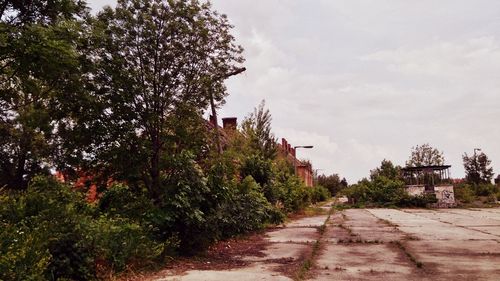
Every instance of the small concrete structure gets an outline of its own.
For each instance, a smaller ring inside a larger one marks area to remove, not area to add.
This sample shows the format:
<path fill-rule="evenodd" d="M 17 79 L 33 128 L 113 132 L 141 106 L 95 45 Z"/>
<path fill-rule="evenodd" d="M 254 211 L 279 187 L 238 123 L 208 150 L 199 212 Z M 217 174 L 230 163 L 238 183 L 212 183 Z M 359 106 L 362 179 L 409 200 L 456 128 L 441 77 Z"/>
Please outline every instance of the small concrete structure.
<path fill-rule="evenodd" d="M 414 196 L 428 194 L 434 194 L 438 202 L 432 207 L 451 207 L 455 205 L 454 191 L 452 183 L 449 177 L 449 171 L 450 165 L 434 165 L 430 166 L 407 167 L 402 169 L 403 175 L 406 185 L 406 189 L 409 194 Z"/>

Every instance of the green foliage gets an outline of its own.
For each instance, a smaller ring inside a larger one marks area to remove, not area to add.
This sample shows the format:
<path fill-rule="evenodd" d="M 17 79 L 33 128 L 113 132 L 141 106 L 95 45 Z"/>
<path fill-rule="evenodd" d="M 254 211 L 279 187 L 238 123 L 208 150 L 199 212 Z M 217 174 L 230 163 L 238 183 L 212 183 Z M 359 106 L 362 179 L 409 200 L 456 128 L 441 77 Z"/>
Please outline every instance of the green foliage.
<path fill-rule="evenodd" d="M 93 260 L 94 260 L 90 228 L 90 209 L 80 194 L 72 191 L 67 187 L 47 178 L 35 178 L 27 191 L 9 196 L 5 205 L 0 211 L 1 223 L 8 225 L 7 229 L 16 229 L 15 233 L 22 233 L 19 238 L 22 244 L 8 243 L 0 248 L 0 257 L 14 245 L 17 245 L 17 255 L 11 260 L 12 264 L 37 269 L 37 274 L 41 274 L 41 266 L 44 265 L 43 276 L 38 276 L 34 279 L 39 279 L 44 276 L 48 279 L 67 278 L 75 280 L 84 280 L 93 279 L 95 275 Z M 19 278 L 29 278 L 21 271 L 16 272 L 19 267 L 6 269 L 8 271 L 15 272 Z M 32 252 L 33 256 L 26 259 L 27 252 Z"/>
<path fill-rule="evenodd" d="M 220 208 L 219 213 L 222 214 L 220 224 L 223 238 L 262 228 L 267 223 L 277 219 L 272 206 L 266 199 L 260 191 L 261 188 L 257 182 L 250 176 L 248 176 L 240 183 L 232 193 L 230 199 L 225 202 Z"/>
<path fill-rule="evenodd" d="M 270 113 L 268 109 L 265 109 L 265 101 L 263 100 L 258 107 L 253 110 L 255 111 L 245 118 L 242 123 L 242 131 L 245 136 L 250 142 L 251 146 L 254 150 L 258 151 L 261 156 L 266 159 L 274 159 L 277 154 L 277 141 L 274 135 L 271 131 L 271 124 L 272 118 Z"/>
<path fill-rule="evenodd" d="M 75 20 L 80 16 L 85 16 L 85 4 L 78 1 L 69 0 L 65 1 L 2 1 L 0 28 L 0 108 L 0 150 L 0 187 L 5 185 L 9 188 L 26 189 L 30 180 L 37 174 L 48 174 L 49 166 L 59 154 L 52 151 L 58 146 L 57 127 L 62 120 L 70 117 L 71 113 L 65 106 L 74 94 L 81 90 L 82 68 L 80 64 L 83 60 L 79 52 L 82 22 Z"/>
<path fill-rule="evenodd" d="M 328 176 L 324 175 L 319 175 L 317 178 L 317 184 L 323 186 L 328 189 L 328 190 L 332 196 L 336 195 L 339 191 L 348 186 L 348 185 L 345 179 L 341 180 L 338 174 L 333 174 Z"/>
<path fill-rule="evenodd" d="M 494 174 L 493 169 L 490 165 L 491 165 L 491 160 L 488 159 L 487 155 L 482 152 L 479 154 L 474 153 L 472 156 L 468 156 L 466 152 L 463 156 L 463 162 L 466 175 L 466 179 L 468 183 L 477 185 L 482 184 L 490 184 Z"/>
<path fill-rule="evenodd" d="M 483 184 L 473 185 L 473 186 L 475 193 L 478 196 L 487 196 L 494 195 L 500 191 L 500 188 L 497 186 L 490 183 L 481 183 Z"/>
<path fill-rule="evenodd" d="M 37 228 L 33 229 L 20 223 L 18 224 L 1 222 L 0 225 L 0 280 L 38 280 L 42 279 L 51 260 L 51 256 L 46 246 L 45 238 Z M 7 204 L 6 200 L 2 200 L 0 203 Z"/>
<path fill-rule="evenodd" d="M 407 166 L 412 167 L 424 166 L 435 165 L 443 165 L 445 161 L 444 157 L 442 152 L 437 149 L 429 145 L 431 144 L 424 144 L 422 145 L 418 145 L 412 148 L 411 155 L 409 159 L 406 163 Z"/>
<path fill-rule="evenodd" d="M 271 160 L 263 158 L 262 156 L 256 155 L 251 155 L 245 159 L 240 171 L 242 179 L 250 175 L 259 185 L 263 186 L 271 184 L 273 177 L 273 173 L 272 164 Z"/>
<path fill-rule="evenodd" d="M 315 203 L 324 201 L 330 198 L 331 196 L 331 194 L 328 189 L 320 185 L 316 185 L 318 186 L 311 187 L 311 203 Z"/>
<path fill-rule="evenodd" d="M 341 191 L 341 195 L 346 195 L 353 203 L 357 204 L 379 206 L 419 207 L 425 207 L 429 204 L 437 202 L 435 196 L 412 196 L 407 193 L 404 187 L 404 182 L 400 179 L 399 168 L 394 166 L 390 161 L 385 160 L 381 162 L 381 167 L 371 171 L 370 179 L 364 179 L 353 185 Z"/>
<path fill-rule="evenodd" d="M 101 216 L 97 219 L 94 218 L 95 210 L 85 200 L 83 195 L 52 179 L 36 177 L 26 191 L 2 195 L 0 205 L 0 259 L 0 280 L 54 280 L 58 279 L 85 280 L 93 280 L 97 277 L 96 264 L 118 271 L 123 270 L 126 264 L 135 261 L 154 259 L 163 250 L 164 244 L 150 239 L 149 228 L 127 218 L 120 218 L 117 213 L 121 210 L 130 215 L 131 205 L 123 200 L 121 202 L 129 206 L 121 209 L 105 208 L 115 217 Z M 108 200 L 110 206 L 118 206 L 111 201 L 111 195 Z M 119 189 L 124 187 L 115 187 L 114 194 Z"/>
<path fill-rule="evenodd" d="M 78 149 L 93 157 L 81 160 L 88 166 L 116 174 L 128 181 L 127 175 L 131 172 L 135 180 L 148 189 L 150 198 L 159 203 L 160 197 L 165 195 L 163 191 L 162 172 L 168 169 L 170 155 L 179 154 L 183 149 L 198 153 L 199 158 L 203 153 L 203 143 L 200 139 L 204 134 L 202 115 L 212 97 L 218 103 L 222 103 L 227 94 L 223 82 L 224 74 L 234 71 L 243 60 L 241 56 L 242 48 L 235 44 L 228 19 L 212 10 L 210 4 L 197 1 L 176 1 L 120 0 L 114 9 L 108 7 L 99 13 L 92 23 L 92 35 L 91 42 L 94 52 L 91 90 L 87 94 L 87 99 L 93 101 L 87 112 L 79 121 L 74 129 L 94 136 Z M 128 157 L 133 157 L 133 162 L 127 161 Z M 128 165 L 121 165 L 123 159 Z"/>
<path fill-rule="evenodd" d="M 109 266 L 115 271 L 123 271 L 127 265 L 131 263 L 136 264 L 144 264 L 149 262 L 159 256 L 164 250 L 164 244 L 150 239 L 149 233 L 147 228 L 143 227 L 138 223 L 125 218 L 102 216 L 92 223 L 95 246 L 95 254 L 97 258 L 97 263 L 101 262 L 105 266 Z"/>
<path fill-rule="evenodd" d="M 455 185 L 454 188 L 454 193 L 455 199 L 462 203 L 472 203 L 475 199 L 475 192 L 472 186 L 464 183 L 464 184 Z"/>

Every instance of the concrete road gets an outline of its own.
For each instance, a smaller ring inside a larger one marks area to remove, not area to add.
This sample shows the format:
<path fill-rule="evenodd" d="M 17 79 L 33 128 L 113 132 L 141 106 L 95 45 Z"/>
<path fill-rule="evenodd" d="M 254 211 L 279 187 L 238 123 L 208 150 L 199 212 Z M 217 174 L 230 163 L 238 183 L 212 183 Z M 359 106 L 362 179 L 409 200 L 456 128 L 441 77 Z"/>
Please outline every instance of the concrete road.
<path fill-rule="evenodd" d="M 258 257 L 252 256 L 239 258 L 250 263 L 246 266 L 232 269 L 216 270 L 191 270 L 175 275 L 167 273 L 162 277 L 151 280 L 235 280 L 239 281 L 252 280 L 489 280 L 500 280 L 500 209 L 441 209 L 437 210 L 417 209 L 348 209 L 300 219 L 289 223 L 284 227 L 270 230 L 264 236 L 268 242 L 262 256 Z M 283 260 L 293 260 L 298 261 L 292 269 L 286 270 Z"/>

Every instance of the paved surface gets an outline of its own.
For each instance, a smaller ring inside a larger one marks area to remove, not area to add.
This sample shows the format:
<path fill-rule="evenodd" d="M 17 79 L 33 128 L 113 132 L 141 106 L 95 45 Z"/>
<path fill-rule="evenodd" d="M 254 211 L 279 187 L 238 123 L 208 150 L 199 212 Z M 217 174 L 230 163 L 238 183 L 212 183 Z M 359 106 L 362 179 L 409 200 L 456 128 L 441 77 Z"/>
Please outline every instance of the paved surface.
<path fill-rule="evenodd" d="M 291 280 L 300 278 L 314 280 L 500 280 L 500 209 L 442 209 L 438 210 L 416 209 L 351 209 L 342 211 L 334 211 L 330 216 L 324 215 L 305 218 L 288 223 L 285 227 L 272 230 L 265 235 L 269 243 L 262 257 L 242 257 L 242 260 L 251 261 L 247 267 L 217 271 L 213 270 L 192 270 L 176 276 L 168 276 L 155 280 Z M 300 275 L 299 270 L 305 267 L 297 268 L 297 273 L 285 275 L 278 269 L 284 265 L 274 261 L 281 259 L 300 259 L 304 261 L 311 260 L 313 265 Z M 324 223 L 327 227 L 320 232 Z M 312 250 L 317 243 L 319 248 Z"/>

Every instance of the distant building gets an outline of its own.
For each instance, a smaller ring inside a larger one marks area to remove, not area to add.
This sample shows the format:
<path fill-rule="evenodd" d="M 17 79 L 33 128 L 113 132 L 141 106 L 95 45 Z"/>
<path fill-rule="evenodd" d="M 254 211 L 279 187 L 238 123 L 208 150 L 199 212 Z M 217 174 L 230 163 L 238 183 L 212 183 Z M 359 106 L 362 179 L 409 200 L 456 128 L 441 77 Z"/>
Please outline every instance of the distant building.
<path fill-rule="evenodd" d="M 285 138 L 282 138 L 281 143 L 282 144 L 278 144 L 280 154 L 287 158 L 293 165 L 295 170 L 296 175 L 302 179 L 306 186 L 311 187 L 313 186 L 313 172 L 311 163 L 305 161 L 301 161 L 296 158 L 296 151 L 293 146 L 291 146 Z"/>
<path fill-rule="evenodd" d="M 455 205 L 454 190 L 452 181 L 450 179 L 449 168 L 452 166 L 446 165 L 435 165 L 431 166 L 407 167 L 402 169 L 403 175 L 405 182 L 407 192 L 412 195 L 417 195 L 432 194 L 436 196 L 437 202 L 434 207 L 451 207 Z"/>

